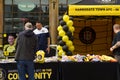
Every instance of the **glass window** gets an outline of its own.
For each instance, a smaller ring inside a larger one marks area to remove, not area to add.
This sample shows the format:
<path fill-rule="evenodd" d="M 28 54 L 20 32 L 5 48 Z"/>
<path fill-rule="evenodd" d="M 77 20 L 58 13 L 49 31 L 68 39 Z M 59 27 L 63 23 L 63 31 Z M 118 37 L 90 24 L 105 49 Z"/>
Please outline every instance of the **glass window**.
<path fill-rule="evenodd" d="M 5 8 L 5 12 L 11 12 L 12 10 L 12 6 L 8 5 L 6 5 Z"/>
<path fill-rule="evenodd" d="M 59 0 L 59 16 L 63 16 L 67 11 L 68 3 L 69 0 Z"/>
<path fill-rule="evenodd" d="M 41 4 L 48 4 L 48 1 L 50 0 L 41 0 Z"/>
<path fill-rule="evenodd" d="M 33 24 L 34 25 L 36 20 L 42 21 L 43 25 L 48 25 L 49 23 L 49 18 L 48 16 L 49 14 L 48 11 L 49 13 L 48 8 L 48 0 L 5 0 L 4 3 L 5 1 L 4 5 L 5 3 L 4 14 L 5 12 L 4 19 L 4 33 L 18 33 L 23 30 L 24 23 L 28 21 L 31 21 Z"/>
<path fill-rule="evenodd" d="M 4 33 L 17 33 L 23 30 L 24 23 L 27 21 L 31 21 L 33 24 L 34 25 L 36 20 L 38 20 L 42 22 L 44 27 L 44 25 L 49 25 L 49 0 L 5 0 L 4 3 L 5 4 L 4 9 Z M 68 2 L 70 0 L 59 0 L 59 15 L 61 16 L 66 13 Z"/>
<path fill-rule="evenodd" d="M 59 0 L 59 4 L 66 4 L 67 2 L 67 0 Z"/>
<path fill-rule="evenodd" d="M 5 0 L 5 4 L 8 4 L 6 5 L 12 4 L 12 0 Z"/>

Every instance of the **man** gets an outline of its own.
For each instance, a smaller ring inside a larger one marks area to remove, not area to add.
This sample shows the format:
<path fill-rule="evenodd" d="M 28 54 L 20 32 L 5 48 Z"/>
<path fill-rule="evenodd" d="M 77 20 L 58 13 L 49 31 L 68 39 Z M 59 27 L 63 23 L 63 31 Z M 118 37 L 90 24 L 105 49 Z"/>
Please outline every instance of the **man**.
<path fill-rule="evenodd" d="M 26 74 L 28 74 L 28 80 L 34 80 L 34 64 L 33 60 L 35 59 L 35 55 L 37 46 L 37 38 L 35 34 L 34 35 L 32 28 L 33 30 L 33 27 L 31 23 L 29 22 L 28 21 L 25 25 L 25 30 L 19 33 L 16 43 L 16 49 L 15 60 L 17 61 L 17 65 L 19 77 L 19 80 L 26 80 Z"/>
<path fill-rule="evenodd" d="M 4 55 L 4 56 L 8 57 L 7 56 L 10 58 L 11 58 L 15 56 L 15 37 L 14 36 L 10 34 L 8 37 L 8 44 L 5 44 L 3 49 Z"/>
<path fill-rule="evenodd" d="M 49 55 L 50 49 L 49 44 L 50 46 L 50 36 L 47 28 L 42 27 L 42 26 L 41 22 L 37 21 L 36 24 L 36 28 L 33 32 L 37 35 L 38 39 L 38 50 L 43 50 L 45 52 L 45 56 L 48 57 Z"/>
<path fill-rule="evenodd" d="M 112 51 L 115 57 L 118 61 L 120 64 L 120 25 L 118 24 L 114 24 L 113 26 L 113 30 L 115 34 L 114 38 L 112 42 L 112 47 L 110 49 L 111 53 Z"/>

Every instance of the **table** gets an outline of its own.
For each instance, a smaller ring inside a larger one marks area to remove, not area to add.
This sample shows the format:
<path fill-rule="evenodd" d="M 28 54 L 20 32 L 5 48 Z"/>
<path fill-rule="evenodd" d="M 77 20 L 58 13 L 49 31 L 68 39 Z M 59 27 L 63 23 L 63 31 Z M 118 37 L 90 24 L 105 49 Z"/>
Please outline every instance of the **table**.
<path fill-rule="evenodd" d="M 55 62 L 50 62 L 52 63 L 35 63 L 35 75 L 34 73 L 35 80 L 58 80 L 59 77 L 57 76 L 59 76 L 58 73 L 59 72 L 58 69 L 59 71 L 58 66 L 59 63 Z M 0 80 L 18 80 L 18 73 L 16 63 L 0 63 Z M 26 77 L 28 77 L 27 74 Z"/>
<path fill-rule="evenodd" d="M 61 76 L 60 80 L 120 80 L 119 77 L 119 67 L 118 63 L 114 62 L 115 63 L 109 62 L 65 62 L 64 64 L 64 62 L 60 64 L 61 68 L 61 72 L 60 76 Z"/>
<path fill-rule="evenodd" d="M 35 80 L 120 80 L 119 75 L 119 64 L 115 62 L 111 63 L 113 62 L 50 62 L 48 63 L 35 63 Z M 18 75 L 17 70 L 16 63 L 0 63 L 0 80 L 18 80 Z"/>

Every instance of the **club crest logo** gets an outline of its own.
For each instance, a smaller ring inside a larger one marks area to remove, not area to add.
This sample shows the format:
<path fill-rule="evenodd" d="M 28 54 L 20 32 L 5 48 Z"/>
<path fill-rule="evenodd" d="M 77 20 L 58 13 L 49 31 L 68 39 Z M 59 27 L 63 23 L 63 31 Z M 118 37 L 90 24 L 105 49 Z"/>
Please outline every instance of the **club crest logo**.
<path fill-rule="evenodd" d="M 96 32 L 94 31 L 95 30 L 90 27 L 84 27 L 79 33 L 79 38 L 81 42 L 85 44 L 89 44 L 93 43 L 96 38 Z"/>
<path fill-rule="evenodd" d="M 0 80 L 5 80 L 6 76 L 6 71 L 4 69 L 0 68 Z"/>

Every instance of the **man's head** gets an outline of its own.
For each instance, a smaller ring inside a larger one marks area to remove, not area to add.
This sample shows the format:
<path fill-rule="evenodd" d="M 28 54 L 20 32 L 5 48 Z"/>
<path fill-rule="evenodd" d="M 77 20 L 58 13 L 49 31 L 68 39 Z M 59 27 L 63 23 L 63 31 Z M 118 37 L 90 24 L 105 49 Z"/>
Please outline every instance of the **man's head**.
<path fill-rule="evenodd" d="M 42 27 L 42 25 L 40 21 L 37 21 L 36 24 L 36 28 L 40 30 Z"/>
<path fill-rule="evenodd" d="M 15 37 L 13 35 L 9 35 L 8 38 L 8 43 L 11 45 L 13 45 L 15 40 Z"/>
<path fill-rule="evenodd" d="M 118 24 L 114 24 L 113 27 L 114 33 L 116 33 L 120 31 L 120 25 Z"/>
<path fill-rule="evenodd" d="M 25 24 L 25 30 L 32 30 L 33 28 L 33 27 L 32 23 L 28 22 Z"/>

